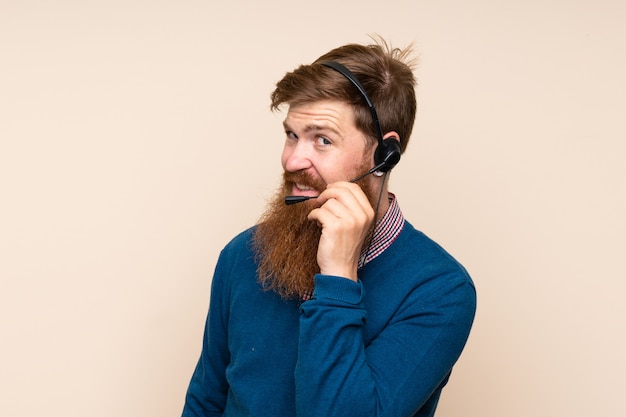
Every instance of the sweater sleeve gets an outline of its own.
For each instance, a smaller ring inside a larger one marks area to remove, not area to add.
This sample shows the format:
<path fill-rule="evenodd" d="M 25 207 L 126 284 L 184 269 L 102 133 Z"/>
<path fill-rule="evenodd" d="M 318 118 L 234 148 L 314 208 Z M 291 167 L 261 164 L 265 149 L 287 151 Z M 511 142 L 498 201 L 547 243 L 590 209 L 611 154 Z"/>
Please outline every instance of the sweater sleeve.
<path fill-rule="evenodd" d="M 228 391 L 228 385 L 225 375 L 225 370 L 229 361 L 226 320 L 223 306 L 225 294 L 223 282 L 225 266 L 223 252 L 216 267 L 211 286 L 210 306 L 205 326 L 201 354 L 191 379 L 186 396 L 182 417 L 217 417 L 223 415 Z"/>
<path fill-rule="evenodd" d="M 446 277 L 445 285 L 430 289 L 427 295 L 408 294 L 383 330 L 365 346 L 363 327 L 367 317 L 364 300 L 365 292 L 362 283 L 338 277 L 318 275 L 316 279 L 314 297 L 301 305 L 299 355 L 295 373 L 296 383 L 296 405 L 299 417 L 311 416 L 412 416 L 422 407 L 427 408 L 437 401 L 437 390 L 444 384 L 466 341 L 475 311 L 475 292 L 472 284 L 463 277 Z"/>

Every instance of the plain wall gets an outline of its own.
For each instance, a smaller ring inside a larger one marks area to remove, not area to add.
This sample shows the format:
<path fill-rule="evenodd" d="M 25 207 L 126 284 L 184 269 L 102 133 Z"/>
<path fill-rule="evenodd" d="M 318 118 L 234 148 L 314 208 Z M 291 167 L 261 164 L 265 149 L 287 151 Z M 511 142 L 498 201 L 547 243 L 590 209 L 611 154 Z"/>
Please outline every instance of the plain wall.
<path fill-rule="evenodd" d="M 187 384 L 199 353 L 212 273 L 220 249 L 235 234 L 254 223 L 279 181 L 283 115 L 269 113 L 269 92 L 284 73 L 345 42 L 368 42 L 368 34 L 378 33 L 399 47 L 414 42 L 419 56 L 418 118 L 409 149 L 390 179 L 407 219 L 447 248 L 469 269 L 478 287 L 479 305 L 474 330 L 441 400 L 438 417 L 623 416 L 626 333 L 625 277 L 626 149 L 626 9 L 623 0 L 499 1 L 320 0 L 315 2 L 263 1 L 0 1 L 0 416 L 174 416 L 180 413 Z"/>

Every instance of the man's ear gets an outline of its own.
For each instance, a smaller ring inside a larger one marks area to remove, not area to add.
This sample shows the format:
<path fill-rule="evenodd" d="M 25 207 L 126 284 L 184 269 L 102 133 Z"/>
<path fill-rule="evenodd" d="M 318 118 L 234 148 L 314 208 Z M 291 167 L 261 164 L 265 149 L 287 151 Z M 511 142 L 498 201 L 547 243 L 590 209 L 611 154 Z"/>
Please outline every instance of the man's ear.
<path fill-rule="evenodd" d="M 393 137 L 394 138 L 400 143 L 401 141 L 399 135 L 394 131 L 389 131 L 391 132 L 387 132 L 383 137 L 383 140 L 385 140 Z"/>
<path fill-rule="evenodd" d="M 374 157 L 375 164 L 381 166 L 378 171 L 386 172 L 394 168 L 400 160 L 401 154 L 401 149 L 399 137 L 395 131 L 387 132 L 383 137 L 382 144 L 378 144 Z"/>

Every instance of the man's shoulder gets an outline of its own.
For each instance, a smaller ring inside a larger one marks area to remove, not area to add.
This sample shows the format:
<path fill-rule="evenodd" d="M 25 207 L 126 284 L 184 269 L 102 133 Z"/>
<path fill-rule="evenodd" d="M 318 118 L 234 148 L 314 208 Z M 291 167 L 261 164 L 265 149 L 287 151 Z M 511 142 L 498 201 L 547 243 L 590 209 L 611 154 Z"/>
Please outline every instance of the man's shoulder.
<path fill-rule="evenodd" d="M 214 277 L 221 277 L 225 279 L 231 276 L 234 270 L 239 271 L 239 275 L 243 273 L 242 271 L 256 271 L 253 246 L 254 226 L 242 231 L 232 238 L 223 248 L 220 253 Z"/>
<path fill-rule="evenodd" d="M 233 253 L 248 252 L 252 250 L 253 241 L 254 233 L 256 226 L 252 226 L 240 232 L 236 235 L 226 244 L 222 250 L 222 253 Z"/>
<path fill-rule="evenodd" d="M 413 250 L 427 251 L 431 251 L 449 255 L 446 249 L 425 232 L 414 227 L 409 221 L 405 220 L 405 224 L 402 232 L 398 240 L 401 245 L 406 245 Z"/>
<path fill-rule="evenodd" d="M 471 279 L 465 267 L 446 249 L 439 243 L 422 231 L 417 229 L 409 222 L 405 220 L 405 225 L 401 234 L 395 243 L 397 243 L 395 250 L 397 256 L 404 257 L 411 260 L 409 263 L 418 269 L 437 270 L 441 273 L 445 271 L 458 273 L 464 280 L 471 282 Z"/>

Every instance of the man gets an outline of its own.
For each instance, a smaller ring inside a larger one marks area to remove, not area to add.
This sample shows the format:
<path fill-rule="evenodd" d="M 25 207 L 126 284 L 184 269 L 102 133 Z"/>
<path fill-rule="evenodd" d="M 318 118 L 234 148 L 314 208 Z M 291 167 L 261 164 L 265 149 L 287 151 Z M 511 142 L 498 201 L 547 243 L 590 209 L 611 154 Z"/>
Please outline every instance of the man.
<path fill-rule="evenodd" d="M 394 416 L 433 416 L 444 385 L 466 342 L 474 317 L 476 302 L 474 286 L 466 271 L 448 254 L 404 219 L 395 196 L 388 191 L 388 174 L 408 144 L 416 113 L 415 82 L 407 50 L 392 49 L 384 41 L 371 45 L 345 45 L 327 53 L 310 65 L 304 65 L 285 75 L 271 95 L 273 111 L 286 104 L 283 184 L 257 225 L 234 238 L 221 252 L 212 282 L 211 298 L 201 355 L 188 389 L 183 416 Z"/>

